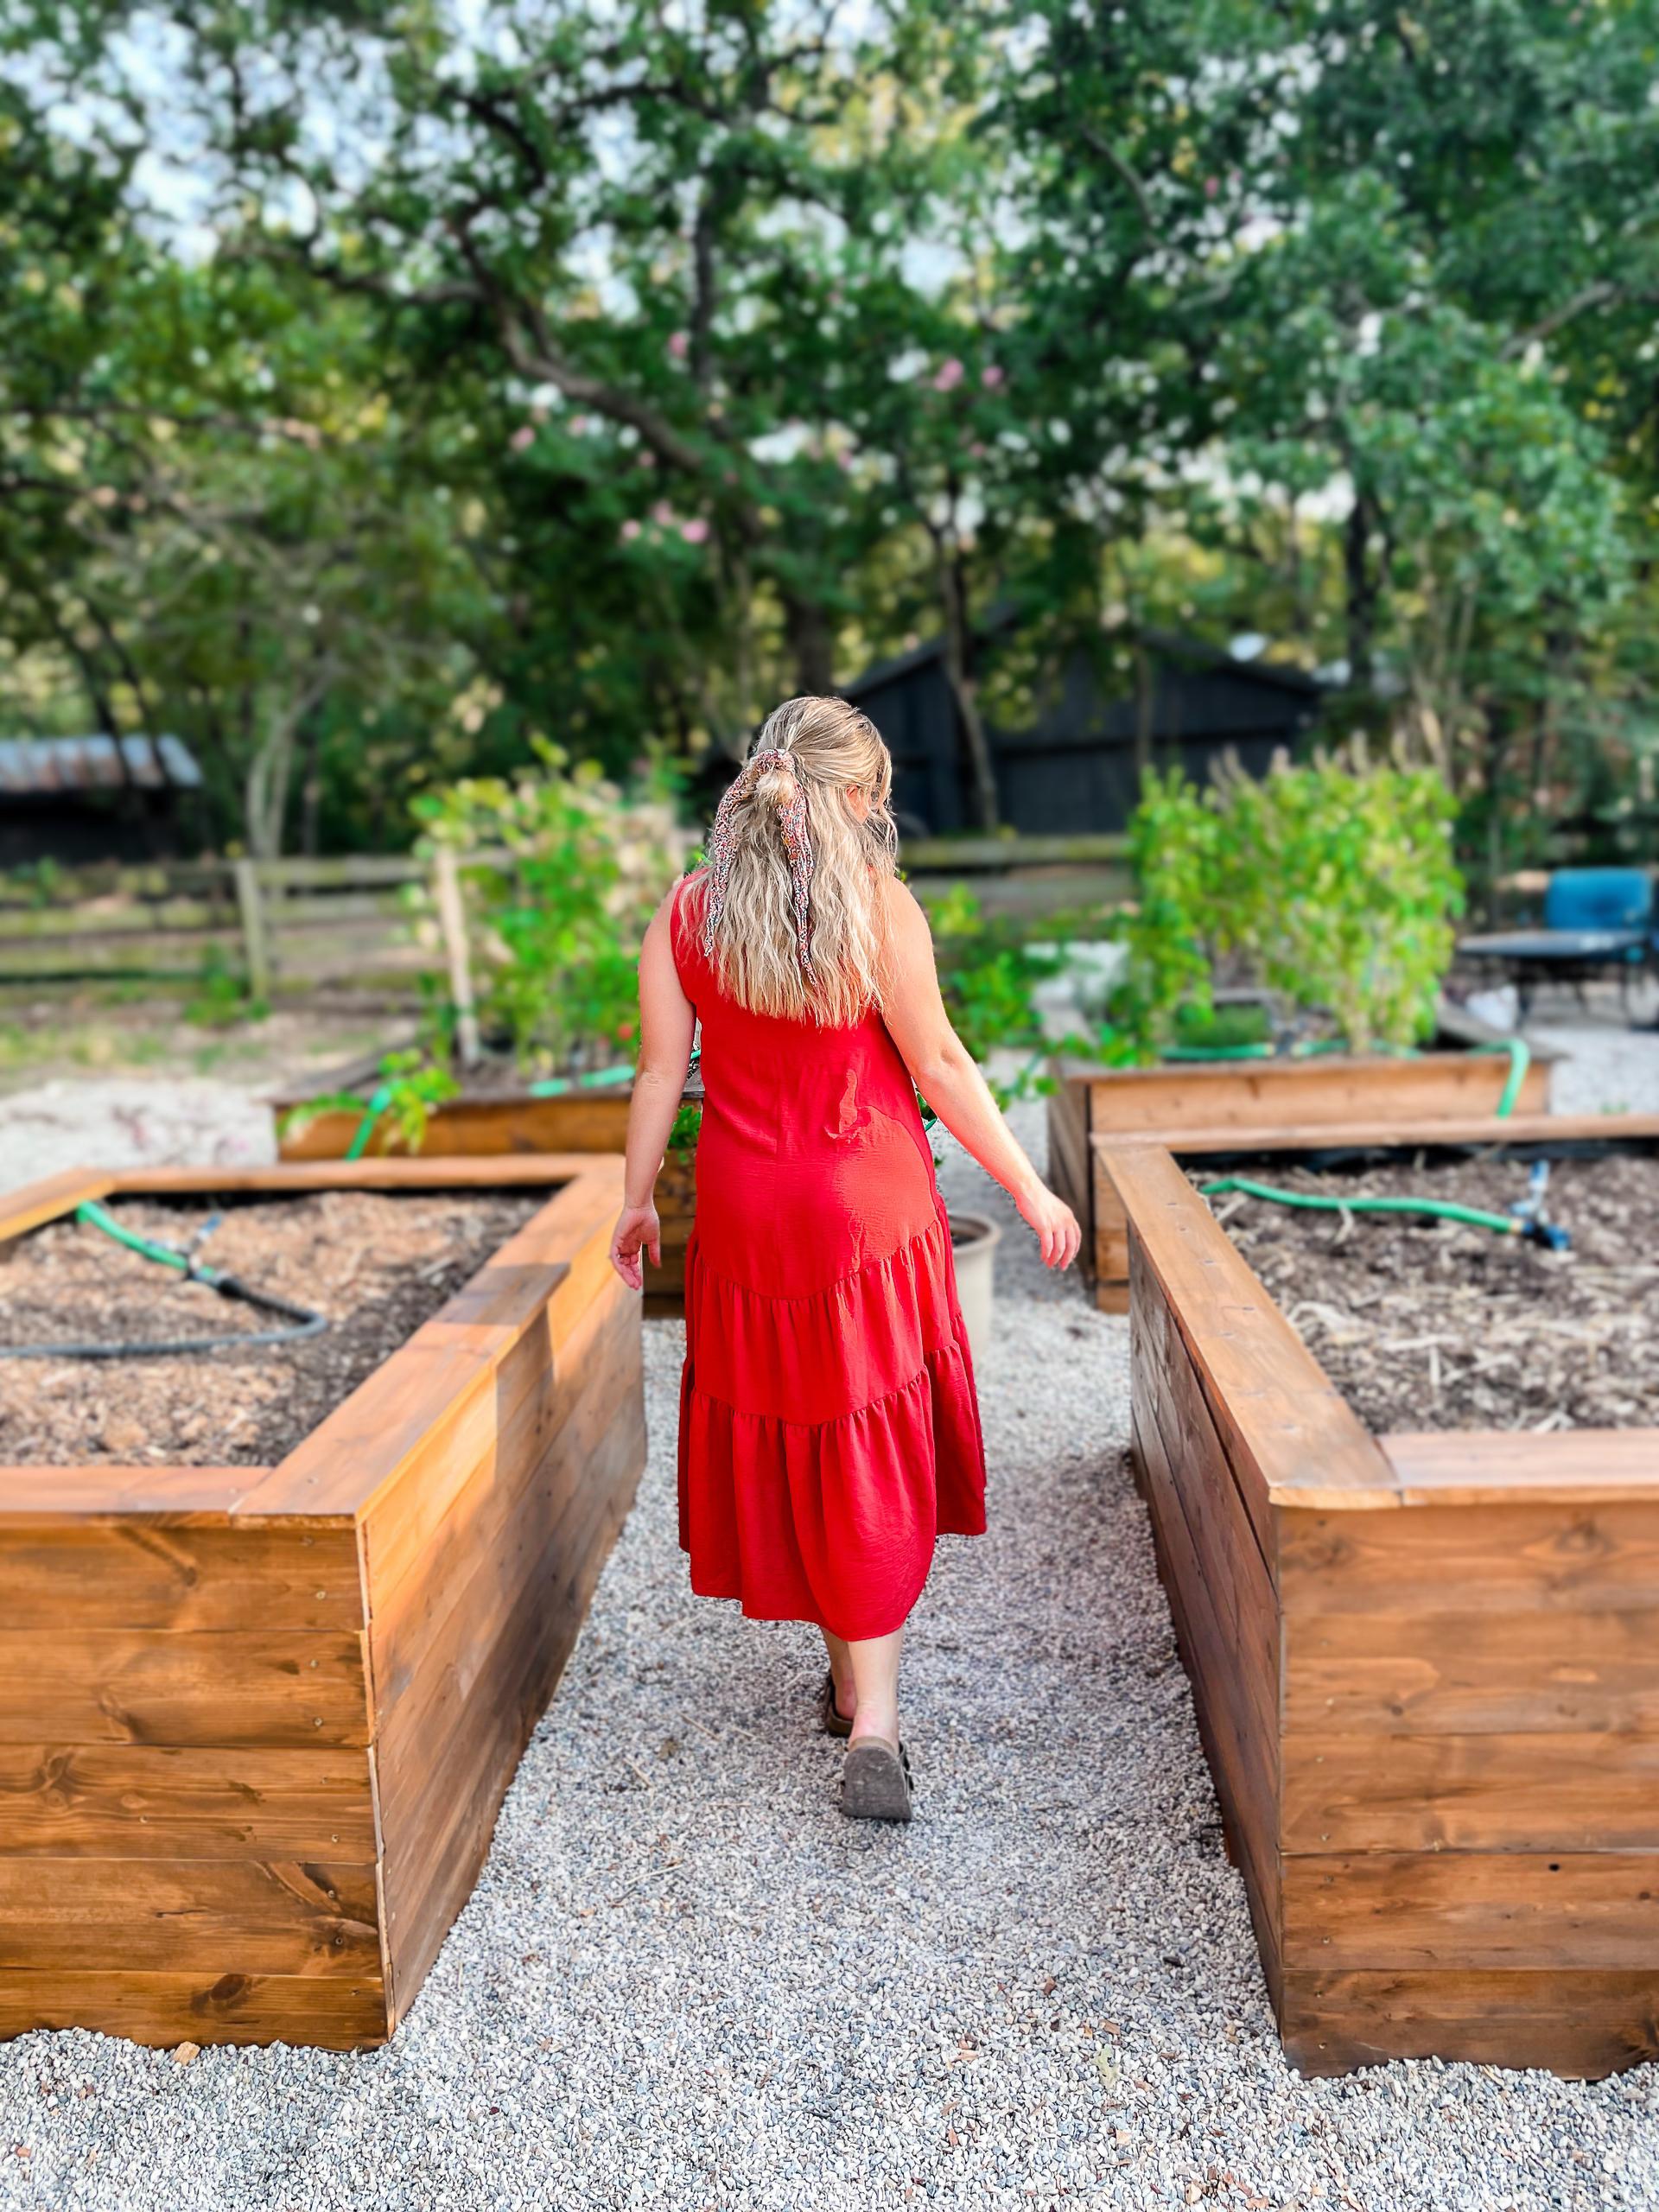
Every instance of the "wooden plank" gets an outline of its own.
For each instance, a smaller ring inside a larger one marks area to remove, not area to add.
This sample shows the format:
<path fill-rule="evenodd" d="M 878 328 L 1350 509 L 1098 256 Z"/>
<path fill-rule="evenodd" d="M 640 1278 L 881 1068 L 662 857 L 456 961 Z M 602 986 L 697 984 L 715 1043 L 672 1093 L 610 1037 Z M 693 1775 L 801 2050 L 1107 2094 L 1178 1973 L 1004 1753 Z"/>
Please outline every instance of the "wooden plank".
<path fill-rule="evenodd" d="M 597 1166 L 593 1154 L 564 1153 L 527 1154 L 486 1160 L 393 1157 L 356 1160 L 282 1161 L 254 1167 L 135 1167 L 124 1169 L 107 1179 L 105 1188 L 118 1195 L 225 1195 L 250 1192 L 272 1196 L 340 1189 L 367 1190 L 500 1188 L 546 1186 L 551 1191 L 565 1186 Z"/>
<path fill-rule="evenodd" d="M 27 1686 L 27 1694 L 0 1700 L 0 1744 L 32 1743 L 43 1737 L 59 1746 L 102 1743 L 236 1747 L 366 1745 L 372 1736 L 363 1631 L 88 1630 L 69 1621 L 52 1629 L 0 1630 L 0 1680 Z"/>
<path fill-rule="evenodd" d="M 391 1829 L 385 1872 L 388 1942 L 392 1960 L 395 2017 L 402 2017 L 471 1888 L 488 1847 L 499 1804 L 534 1726 L 550 1698 L 588 1606 L 594 1588 L 632 1503 L 641 1461 L 626 1444 L 616 1448 L 622 1468 L 581 1499 L 587 1515 L 580 1531 L 563 1531 L 541 1563 L 546 1593 L 540 1611 L 519 1607 L 512 1632 L 501 1636 L 471 1692 L 498 1716 L 493 1731 L 461 1727 L 451 1735 L 446 1754 L 432 1770 L 422 1810 L 430 1817 Z"/>
<path fill-rule="evenodd" d="M 1283 1743 L 1281 1834 L 1286 1853 L 1368 1852 L 1659 1852 L 1659 1738 L 1605 1732 L 1454 1735 L 1299 1734 Z"/>
<path fill-rule="evenodd" d="M 1046 1103 L 1047 1179 L 1051 1188 L 1068 1204 L 1084 1225 L 1087 1239 L 1092 1163 L 1089 1151 L 1086 1120 L 1086 1092 L 1079 1086 L 1061 1084 L 1049 1094 Z"/>
<path fill-rule="evenodd" d="M 1284 2031 L 1287 2055 L 1304 2074 L 1325 2076 L 1394 2058 L 1432 2056 L 1512 2068 L 1543 2069 L 1570 2078 L 1599 2078 L 1659 2056 L 1659 1980 L 1648 1970 L 1564 1973 L 1491 1972 L 1316 1974 L 1302 1970 L 1285 1975 Z"/>
<path fill-rule="evenodd" d="M 1285 1624 L 1283 1723 L 1287 1732 L 1459 1733 L 1586 1732 L 1659 1733 L 1659 1609 L 1552 1612 L 1546 1627 L 1535 1613 L 1447 1610 L 1442 1612 L 1338 1612 L 1291 1615 Z"/>
<path fill-rule="evenodd" d="M 1242 1129 L 1234 1122 L 1168 1129 L 1150 1122 L 1143 1128 L 1103 1131 L 1090 1137 L 1091 1147 L 1116 1150 L 1128 1145 L 1158 1145 L 1183 1159 L 1211 1152 L 1257 1152 L 1445 1147 L 1453 1148 L 1584 1143 L 1649 1146 L 1659 1141 L 1659 1115 L 1573 1116 L 1527 1112 L 1500 1120 L 1490 1115 L 1433 1116 L 1412 1122 L 1359 1117 L 1338 1125 L 1287 1122 Z"/>
<path fill-rule="evenodd" d="M 586 1308 L 582 1327 L 556 1355 L 542 1358 L 536 1384 L 487 1445 L 461 1488 L 439 1503 L 429 1491 L 369 1518 L 365 1529 L 372 1597 L 371 1649 L 377 1708 L 384 1718 L 394 1694 L 391 1653 L 405 1638 L 405 1616 L 412 1608 L 439 1619 L 481 1554 L 524 1538 L 533 1516 L 546 1522 L 554 1484 L 574 1482 L 613 1421 L 639 1426 L 642 1405 L 642 1341 L 634 1302 L 619 1282 L 614 1300 L 607 1294 Z"/>
<path fill-rule="evenodd" d="M 40 2029 L 86 2028 L 165 2049 L 188 2039 L 201 2044 L 262 2044 L 283 2041 L 344 2051 L 368 2048 L 386 2040 L 385 1987 L 378 1975 L 360 1974 L 350 1980 L 225 1973 L 216 1974 L 103 1969 L 73 1972 L 54 1969 L 9 1973 L 0 1980 L 0 2040 Z"/>
<path fill-rule="evenodd" d="M 1437 1505 L 1490 1503 L 1503 1494 L 1569 1503 L 1584 1501 L 1587 1495 L 1613 1494 L 1621 1499 L 1659 1499 L 1659 1428 L 1573 1429 L 1554 1432 L 1473 1431 L 1389 1433 L 1377 1440 L 1395 1469 L 1404 1502 Z"/>
<path fill-rule="evenodd" d="M 379 1980 L 381 1972 L 377 1884 L 372 1866 L 327 1862 L 179 1859 L 0 1858 L 0 1969 L 99 1973 L 117 1962 L 124 1971 L 156 1970 L 217 1977 L 226 1973 Z"/>
<path fill-rule="evenodd" d="M 1252 1766 L 1243 1751 L 1247 1732 L 1232 1710 L 1230 1662 L 1213 1600 L 1180 1500 L 1179 1484 L 1164 1439 L 1149 1407 L 1138 1400 L 1132 1412 L 1132 1449 L 1151 1518 L 1161 1580 L 1168 1595 L 1178 1647 L 1192 1689 L 1205 1758 L 1217 1794 L 1234 1857 L 1241 1867 L 1269 1992 L 1276 1996 L 1281 1957 L 1276 1830 L 1276 1782 L 1268 1788 L 1260 1759 Z"/>
<path fill-rule="evenodd" d="M 214 1514 L 18 1512 L 7 1480 L 9 1471 L 0 1469 L 0 1618 L 10 1629 L 56 1633 L 70 1622 L 78 1629 L 230 1630 L 256 1621 L 264 1631 L 354 1629 L 364 1618 L 355 1530 L 349 1521 L 318 1524 L 233 1520 L 225 1508 Z"/>
<path fill-rule="evenodd" d="M 1111 1177 L 1141 1249 L 1179 1327 L 1257 1528 L 1275 1503 L 1335 1502 L 1364 1507 L 1398 1505 L 1393 1469 L 1169 1154 L 1158 1147 L 1118 1149 L 1107 1155 Z"/>
<path fill-rule="evenodd" d="M 1298 1124 L 1330 1128 L 1370 1122 L 1491 1116 L 1510 1077 L 1508 1056 L 1465 1052 L 1426 1052 L 1414 1058 L 1343 1056 L 1256 1063 L 1192 1063 L 1089 1072 L 1070 1065 L 1067 1077 L 1088 1084 L 1090 1132 L 1233 1128 L 1236 1132 Z M 1524 1114 L 1542 1113 L 1548 1103 L 1548 1070 L 1541 1062 L 1529 1067 L 1516 1106 Z"/>
<path fill-rule="evenodd" d="M 547 1326 L 555 1306 L 575 1312 L 590 1294 L 607 1247 L 620 1189 L 622 1162 L 613 1155 L 594 1155 L 588 1167 L 504 1246 L 470 1283 L 304 1440 L 238 1510 L 373 1511 L 378 1493 L 412 1484 L 423 1468 L 431 1468 L 452 1494 L 460 1488 L 496 1428 L 495 1379 L 526 1330 Z M 523 1371 L 526 1353 L 508 1371 Z"/>
<path fill-rule="evenodd" d="M 452 1099 L 432 1109 L 419 1157 L 423 1161 L 442 1158 L 494 1158 L 520 1154 L 587 1154 L 620 1151 L 626 1141 L 628 1094 L 538 1099 L 512 1092 Z M 299 1128 L 279 1133 L 279 1154 L 283 1161 L 340 1159 L 356 1135 L 362 1116 L 354 1110 L 321 1114 Z M 376 1129 L 369 1142 L 367 1157 L 397 1157 L 384 1149 L 395 1141 L 395 1131 L 389 1126 Z"/>
<path fill-rule="evenodd" d="M 24 1535 L 29 1523 L 97 1526 L 102 1521 L 118 1526 L 124 1517 L 163 1528 L 223 1527 L 230 1509 L 268 1470 L 251 1466 L 226 1468 L 99 1463 L 79 1466 L 43 1465 L 0 1465 L 0 1513 L 14 1533 Z"/>
<path fill-rule="evenodd" d="M 373 1862 L 379 1850 L 365 1754 L 362 1750 L 179 1748 L 129 1745 L 0 1745 L 0 1856 L 302 1859 L 334 1864 Z"/>
<path fill-rule="evenodd" d="M 1524 1852 L 1459 1853 L 1294 1856 L 1285 1861 L 1284 1938 L 1286 1965 L 1318 1972 L 1475 1969 L 1568 1970 L 1659 1969 L 1659 1853 L 1600 1852 L 1551 1856 Z"/>
<path fill-rule="evenodd" d="M 0 1196 L 0 1244 L 73 1211 L 83 1202 L 104 1198 L 113 1187 L 115 1179 L 108 1172 L 88 1167 L 73 1167 L 44 1177 Z"/>
<path fill-rule="evenodd" d="M 1491 1504 L 1418 1506 L 1393 1514 L 1287 1510 L 1281 1516 L 1278 1567 L 1281 1603 L 1286 1614 L 1482 1612 L 1530 1612 L 1545 1637 L 1551 1629 L 1539 1616 L 1659 1608 L 1659 1510 L 1645 1503 L 1591 1496 L 1569 1503 L 1509 1499 L 1499 1492 Z"/>

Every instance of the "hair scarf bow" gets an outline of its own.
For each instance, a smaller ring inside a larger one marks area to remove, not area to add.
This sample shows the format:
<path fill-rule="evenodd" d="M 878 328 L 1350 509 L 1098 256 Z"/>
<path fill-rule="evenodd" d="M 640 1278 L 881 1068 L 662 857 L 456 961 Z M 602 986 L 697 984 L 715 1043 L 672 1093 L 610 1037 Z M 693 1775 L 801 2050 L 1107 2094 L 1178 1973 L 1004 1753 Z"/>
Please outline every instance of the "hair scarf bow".
<path fill-rule="evenodd" d="M 755 753 L 745 765 L 719 804 L 705 851 L 710 879 L 702 935 L 705 952 L 712 952 L 715 933 L 724 912 L 736 847 L 735 815 L 761 775 L 777 769 L 791 777 L 793 796 L 778 810 L 779 824 L 790 871 L 798 957 L 804 972 L 811 975 L 810 896 L 814 864 L 804 782 L 791 755 L 783 748 L 770 748 Z"/>

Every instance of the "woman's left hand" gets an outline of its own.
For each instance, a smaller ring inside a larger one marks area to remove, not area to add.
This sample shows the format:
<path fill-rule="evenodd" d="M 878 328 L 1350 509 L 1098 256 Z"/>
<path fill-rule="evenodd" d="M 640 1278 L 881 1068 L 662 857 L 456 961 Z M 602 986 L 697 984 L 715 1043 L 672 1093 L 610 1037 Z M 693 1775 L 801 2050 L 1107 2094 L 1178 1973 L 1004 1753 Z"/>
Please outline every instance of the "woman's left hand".
<path fill-rule="evenodd" d="M 643 1287 L 642 1249 L 648 1251 L 652 1265 L 661 1266 L 660 1223 L 654 1204 L 636 1207 L 625 1207 L 618 1217 L 611 1244 L 610 1261 L 621 1280 L 633 1290 Z"/>
<path fill-rule="evenodd" d="M 1081 1229 L 1070 1207 L 1039 1181 L 1035 1181 L 1015 1196 L 1020 1215 L 1039 1236 L 1044 1263 L 1051 1268 L 1068 1268 L 1077 1256 L 1081 1243 Z"/>

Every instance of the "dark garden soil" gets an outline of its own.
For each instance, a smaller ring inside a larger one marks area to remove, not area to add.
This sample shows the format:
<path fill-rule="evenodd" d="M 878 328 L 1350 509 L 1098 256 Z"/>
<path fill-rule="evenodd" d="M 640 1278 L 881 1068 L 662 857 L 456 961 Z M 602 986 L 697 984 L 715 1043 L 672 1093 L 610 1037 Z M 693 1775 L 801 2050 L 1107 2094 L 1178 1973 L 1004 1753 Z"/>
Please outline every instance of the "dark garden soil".
<path fill-rule="evenodd" d="M 1546 1217 L 1571 1232 L 1572 1249 L 1560 1253 L 1478 1227 L 1398 1215 L 1303 1211 L 1234 1192 L 1210 1201 L 1236 1243 L 1360 1418 L 1374 1431 L 1659 1427 L 1659 1159 L 1613 1156 L 1553 1163 L 1546 1197 Z M 1235 1171 L 1268 1185 L 1321 1194 L 1423 1195 L 1503 1214 L 1527 1193 L 1529 1168 L 1512 1162 L 1476 1161 L 1417 1165 L 1409 1158 L 1360 1172 L 1322 1173 L 1272 1160 Z M 1199 1185 L 1229 1171 L 1190 1169 Z"/>
<path fill-rule="evenodd" d="M 171 1357 L 0 1359 L 0 1464 L 270 1465 L 282 1459 L 441 1306 L 545 1203 L 549 1193 L 386 1193 L 341 1191 L 223 1205 L 221 1221 L 198 1249 L 202 1262 L 327 1317 L 327 1332 L 289 1343 Z M 168 1341 L 283 1326 L 281 1318 L 213 1292 L 120 1245 L 97 1228 L 65 1219 L 0 1247 L 0 1343 Z M 181 1246 L 220 1209 L 209 1201 L 113 1200 L 106 1209 L 125 1227 L 157 1241 Z"/>

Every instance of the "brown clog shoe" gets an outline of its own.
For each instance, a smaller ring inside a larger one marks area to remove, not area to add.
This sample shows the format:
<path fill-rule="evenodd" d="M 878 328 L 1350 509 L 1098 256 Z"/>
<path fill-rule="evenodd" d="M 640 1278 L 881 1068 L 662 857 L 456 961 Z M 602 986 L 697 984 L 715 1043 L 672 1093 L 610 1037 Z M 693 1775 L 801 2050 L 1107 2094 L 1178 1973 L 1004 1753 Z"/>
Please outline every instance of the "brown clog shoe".
<path fill-rule="evenodd" d="M 836 1688 L 832 1670 L 827 1670 L 824 1683 L 820 1694 L 820 1719 L 824 1732 L 835 1737 L 844 1738 L 850 1735 L 853 1722 L 841 1714 L 836 1702 Z"/>
<path fill-rule="evenodd" d="M 850 1818 L 907 1821 L 912 1818 L 912 1786 L 907 1753 L 903 1745 L 874 1736 L 866 1736 L 850 1745 L 843 1765 L 841 1804 L 842 1813 Z"/>

